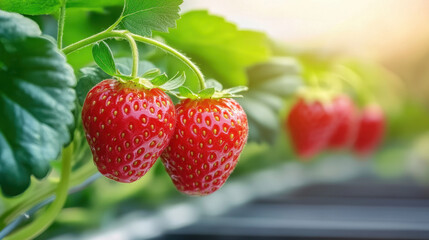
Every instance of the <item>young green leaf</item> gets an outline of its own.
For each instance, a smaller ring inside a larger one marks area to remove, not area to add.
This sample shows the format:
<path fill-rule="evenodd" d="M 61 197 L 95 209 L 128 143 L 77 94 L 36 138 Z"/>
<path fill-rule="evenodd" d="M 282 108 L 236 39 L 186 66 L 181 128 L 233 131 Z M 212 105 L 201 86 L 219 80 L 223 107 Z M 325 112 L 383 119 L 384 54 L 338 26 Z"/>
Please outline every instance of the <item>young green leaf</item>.
<path fill-rule="evenodd" d="M 89 0 L 91 1 L 85 0 L 67 0 L 66 3 L 67 8 L 99 8 L 117 6 L 123 6 L 124 2 L 124 0 L 107 0 L 109 1 L 103 0 Z"/>
<path fill-rule="evenodd" d="M 60 8 L 62 0 L 0 0 L 0 9 L 7 11 L 30 15 L 34 15 L 49 14 L 54 12 Z"/>
<path fill-rule="evenodd" d="M 215 92 L 215 88 L 207 88 L 202 90 L 197 94 L 202 98 L 208 98 L 212 97 Z"/>
<path fill-rule="evenodd" d="M 211 87 L 215 89 L 217 91 L 222 91 L 223 87 L 222 84 L 217 81 L 213 79 L 209 79 L 207 80 L 206 81 L 206 86 L 207 88 L 211 88 Z"/>
<path fill-rule="evenodd" d="M 152 79 L 160 75 L 161 75 L 161 70 L 157 68 L 153 68 L 155 69 L 151 69 L 143 74 L 141 77 L 147 79 L 151 80 Z"/>
<path fill-rule="evenodd" d="M 238 87 L 228 88 L 230 89 L 225 89 L 224 92 L 228 93 L 233 94 L 246 91 L 248 90 L 248 87 L 246 86 L 236 86 Z"/>
<path fill-rule="evenodd" d="M 94 60 L 100 68 L 108 74 L 111 75 L 115 75 L 117 72 L 116 65 L 114 59 L 113 54 L 109 47 L 104 41 L 101 41 L 93 45 L 92 52 Z"/>
<path fill-rule="evenodd" d="M 286 57 L 271 58 L 268 62 L 258 64 L 248 68 L 247 72 L 249 80 L 249 91 L 243 93 L 243 98 L 236 99 L 242 106 L 247 113 L 249 125 L 249 129 L 253 129 L 249 133 L 249 141 L 263 141 L 271 143 L 277 138 L 275 136 L 279 133 L 278 129 L 281 128 L 279 120 L 279 113 L 284 107 L 285 102 L 284 98 L 291 95 L 302 83 L 299 76 L 300 70 L 300 66 L 297 61 Z M 238 87 L 225 90 L 235 93 L 242 89 Z"/>
<path fill-rule="evenodd" d="M 198 95 L 197 95 L 190 90 L 189 88 L 182 86 L 178 88 L 178 89 L 180 96 L 185 97 L 183 98 L 196 99 L 198 98 Z"/>
<path fill-rule="evenodd" d="M 241 85 L 247 85 L 247 78 L 245 69 L 251 65 L 267 60 L 270 55 L 270 50 L 267 37 L 263 33 L 251 31 L 245 31 L 237 29 L 237 26 L 227 21 L 222 17 L 211 15 L 206 11 L 193 11 L 182 15 L 181 19 L 177 21 L 177 28 L 170 30 L 170 33 L 159 33 L 166 41 L 170 45 L 182 51 L 200 65 L 204 74 L 221 82 L 225 87 L 229 87 Z"/>
<path fill-rule="evenodd" d="M 176 76 L 169 80 L 165 83 L 164 84 L 159 86 L 161 89 L 168 90 L 173 90 L 181 86 L 185 83 L 186 78 L 185 73 L 182 73 L 182 74 L 176 77 Z"/>
<path fill-rule="evenodd" d="M 1 86 L 0 91 L 0 147 L 0 185 L 4 194 L 10 196 L 22 193 L 29 186 L 31 174 L 40 179 L 46 176 L 50 168 L 49 162 L 57 158 L 63 146 L 71 140 L 70 129 L 74 124 L 74 117 L 72 112 L 75 107 L 76 94 L 73 88 L 76 83 L 72 68 L 68 65 L 63 54 L 58 51 L 56 46 L 50 38 L 34 34 L 40 31 L 35 23 L 17 14 L 13 14 L 0 11 L 0 60 L 1 64 L 0 75 Z"/>
<path fill-rule="evenodd" d="M 159 0 L 155 1 L 151 0 L 125 0 L 125 7 L 121 17 L 122 21 L 121 22 L 124 28 L 136 34 L 144 36 L 151 36 L 153 30 L 164 32 L 168 32 L 168 28 L 172 28 L 176 27 L 176 20 L 180 18 L 179 12 L 180 10 L 180 4 L 184 1 L 180 0 Z"/>
<path fill-rule="evenodd" d="M 151 82 L 153 85 L 158 86 L 162 85 L 168 81 L 169 80 L 166 74 L 165 73 L 160 75 L 159 75 L 152 79 Z"/>

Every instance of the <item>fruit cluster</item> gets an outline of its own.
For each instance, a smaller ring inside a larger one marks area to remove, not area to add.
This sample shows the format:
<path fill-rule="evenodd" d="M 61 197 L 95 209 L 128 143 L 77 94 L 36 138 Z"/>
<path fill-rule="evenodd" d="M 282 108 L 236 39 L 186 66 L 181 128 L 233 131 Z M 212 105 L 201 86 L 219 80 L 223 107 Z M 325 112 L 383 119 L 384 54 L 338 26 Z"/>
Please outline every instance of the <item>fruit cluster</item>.
<path fill-rule="evenodd" d="M 116 80 L 110 79 L 99 83 L 89 91 L 83 105 L 82 118 L 87 140 L 93 155 L 94 162 L 100 172 L 105 176 L 116 181 L 125 183 L 134 182 L 146 174 L 156 161 L 160 157 L 175 186 L 179 191 L 191 195 L 206 195 L 214 192 L 222 186 L 236 166 L 240 154 L 247 140 L 248 131 L 247 118 L 245 113 L 239 104 L 231 98 L 200 98 L 183 100 L 175 106 L 169 96 L 163 91 L 157 88 L 147 89 L 130 82 L 122 83 Z"/>
<path fill-rule="evenodd" d="M 340 95 L 326 102 L 315 99 L 307 99 L 300 96 L 292 107 L 285 122 L 285 126 L 288 131 L 294 150 L 300 158 L 307 159 L 311 158 L 325 149 L 333 150 L 346 149 L 351 148 L 358 156 L 366 156 L 373 153 L 382 140 L 384 134 L 385 122 L 385 117 L 381 108 L 375 104 L 370 104 L 359 110 L 347 95 Z"/>

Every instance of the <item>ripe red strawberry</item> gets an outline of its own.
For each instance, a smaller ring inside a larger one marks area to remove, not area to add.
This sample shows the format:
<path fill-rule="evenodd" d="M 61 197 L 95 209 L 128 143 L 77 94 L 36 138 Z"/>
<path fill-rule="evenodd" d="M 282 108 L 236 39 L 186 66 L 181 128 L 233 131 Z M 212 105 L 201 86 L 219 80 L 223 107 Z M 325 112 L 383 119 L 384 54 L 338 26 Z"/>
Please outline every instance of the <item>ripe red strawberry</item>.
<path fill-rule="evenodd" d="M 304 159 L 310 158 L 317 154 L 324 149 L 337 124 L 337 121 L 335 117 L 335 112 L 332 104 L 323 104 L 319 101 L 307 101 L 300 97 L 292 108 L 286 121 L 286 127 L 288 130 L 293 147 L 298 156 Z"/>
<path fill-rule="evenodd" d="M 174 135 L 169 145 L 162 155 L 162 161 L 176 188 L 182 192 L 191 195 L 204 195 L 211 194 L 222 186 L 235 168 L 240 154 L 247 140 L 248 132 L 248 126 L 246 114 L 241 107 L 235 100 L 228 98 L 220 99 L 201 99 L 195 100 L 187 99 L 182 101 L 176 106 L 177 118 L 177 123 Z"/>
<path fill-rule="evenodd" d="M 333 106 L 334 106 L 335 116 L 337 118 L 338 122 L 336 127 L 328 142 L 328 147 L 334 149 L 347 148 L 352 144 L 356 137 L 357 129 L 358 125 L 357 112 L 353 102 L 347 95 L 340 95 L 334 99 Z"/>
<path fill-rule="evenodd" d="M 94 163 L 102 174 L 107 177 L 120 182 L 132 182 L 137 180 L 149 170 L 166 147 L 174 132 L 176 117 L 174 105 L 169 97 L 162 91 L 156 88 L 148 90 L 140 88 L 131 83 L 122 83 L 111 79 L 102 81 L 90 90 L 84 103 L 82 111 L 82 118 L 87 140 L 93 154 Z"/>
<path fill-rule="evenodd" d="M 359 123 L 357 137 L 355 141 L 353 146 L 354 152 L 360 155 L 368 155 L 372 153 L 377 147 L 381 142 L 384 134 L 385 128 L 385 118 L 384 114 L 382 110 L 379 106 L 375 105 L 369 105 L 362 110 Z"/>

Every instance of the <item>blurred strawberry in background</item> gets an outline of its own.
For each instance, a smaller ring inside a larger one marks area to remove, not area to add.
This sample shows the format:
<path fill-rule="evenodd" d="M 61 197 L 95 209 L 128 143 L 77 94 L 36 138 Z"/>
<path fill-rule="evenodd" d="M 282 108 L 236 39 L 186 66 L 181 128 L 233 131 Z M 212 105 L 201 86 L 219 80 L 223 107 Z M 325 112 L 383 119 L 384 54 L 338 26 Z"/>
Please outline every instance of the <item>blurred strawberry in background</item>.
<path fill-rule="evenodd" d="M 343 94 L 335 98 L 333 104 L 335 113 L 335 117 L 338 119 L 338 123 L 334 131 L 329 140 L 328 145 L 329 148 L 338 150 L 347 148 L 351 145 L 354 140 L 356 136 L 358 119 L 357 118 L 357 111 L 353 102 L 349 96 Z"/>
<path fill-rule="evenodd" d="M 369 105 L 364 107 L 362 111 L 360 116 L 357 137 L 355 143 L 354 141 L 353 149 L 356 154 L 363 156 L 370 155 L 377 147 L 380 143 L 382 141 L 385 129 L 385 117 L 383 112 L 381 108 L 377 105 Z"/>
<path fill-rule="evenodd" d="M 300 158 L 307 159 L 314 157 L 317 154 L 324 149 L 337 125 L 337 119 L 334 107 L 331 103 L 327 103 L 316 100 L 306 100 L 303 98 L 299 98 L 297 102 L 293 106 L 288 116 L 286 123 L 286 127 L 289 133 L 293 147 L 296 153 Z"/>

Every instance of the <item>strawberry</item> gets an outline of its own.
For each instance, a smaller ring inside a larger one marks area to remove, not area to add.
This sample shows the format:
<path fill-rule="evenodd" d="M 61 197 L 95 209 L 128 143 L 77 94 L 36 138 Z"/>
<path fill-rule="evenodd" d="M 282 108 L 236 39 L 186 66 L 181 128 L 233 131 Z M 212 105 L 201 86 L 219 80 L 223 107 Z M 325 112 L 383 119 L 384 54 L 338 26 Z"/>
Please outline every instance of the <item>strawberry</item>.
<path fill-rule="evenodd" d="M 177 118 L 177 124 L 174 135 L 169 145 L 162 155 L 162 161 L 176 188 L 183 193 L 190 195 L 207 195 L 213 193 L 223 185 L 234 169 L 238 161 L 238 158 L 247 140 L 248 132 L 248 126 L 246 114 L 238 103 L 234 100 L 230 98 L 222 98 L 218 99 L 189 99 L 183 100 L 176 106 Z"/>
<path fill-rule="evenodd" d="M 324 104 L 317 100 L 307 101 L 303 98 L 299 98 L 298 100 L 292 108 L 286 120 L 285 125 L 288 130 L 293 147 L 298 156 L 304 159 L 307 159 L 312 157 L 324 149 L 337 124 L 334 107 L 330 104 Z"/>
<path fill-rule="evenodd" d="M 82 109 L 82 118 L 87 140 L 93 155 L 94 162 L 100 172 L 105 176 L 119 182 L 132 182 L 137 180 L 149 170 L 166 147 L 174 132 L 176 117 L 174 105 L 168 95 L 156 87 L 149 90 L 137 87 L 134 83 L 121 83 L 115 80 L 109 79 L 99 83 L 89 91 Z"/>
<path fill-rule="evenodd" d="M 357 131 L 357 112 L 354 105 L 353 101 L 346 95 L 340 95 L 334 99 L 333 106 L 334 106 L 335 116 L 337 118 L 338 122 L 336 127 L 328 142 L 328 147 L 334 149 L 347 148 L 352 144 L 355 139 Z"/>
<path fill-rule="evenodd" d="M 377 105 L 368 105 L 362 110 L 359 122 L 358 131 L 356 139 L 354 143 L 353 148 L 354 152 L 362 156 L 366 155 L 370 155 L 377 147 L 381 142 L 384 134 L 385 128 L 385 117 L 383 112 L 381 108 Z"/>

